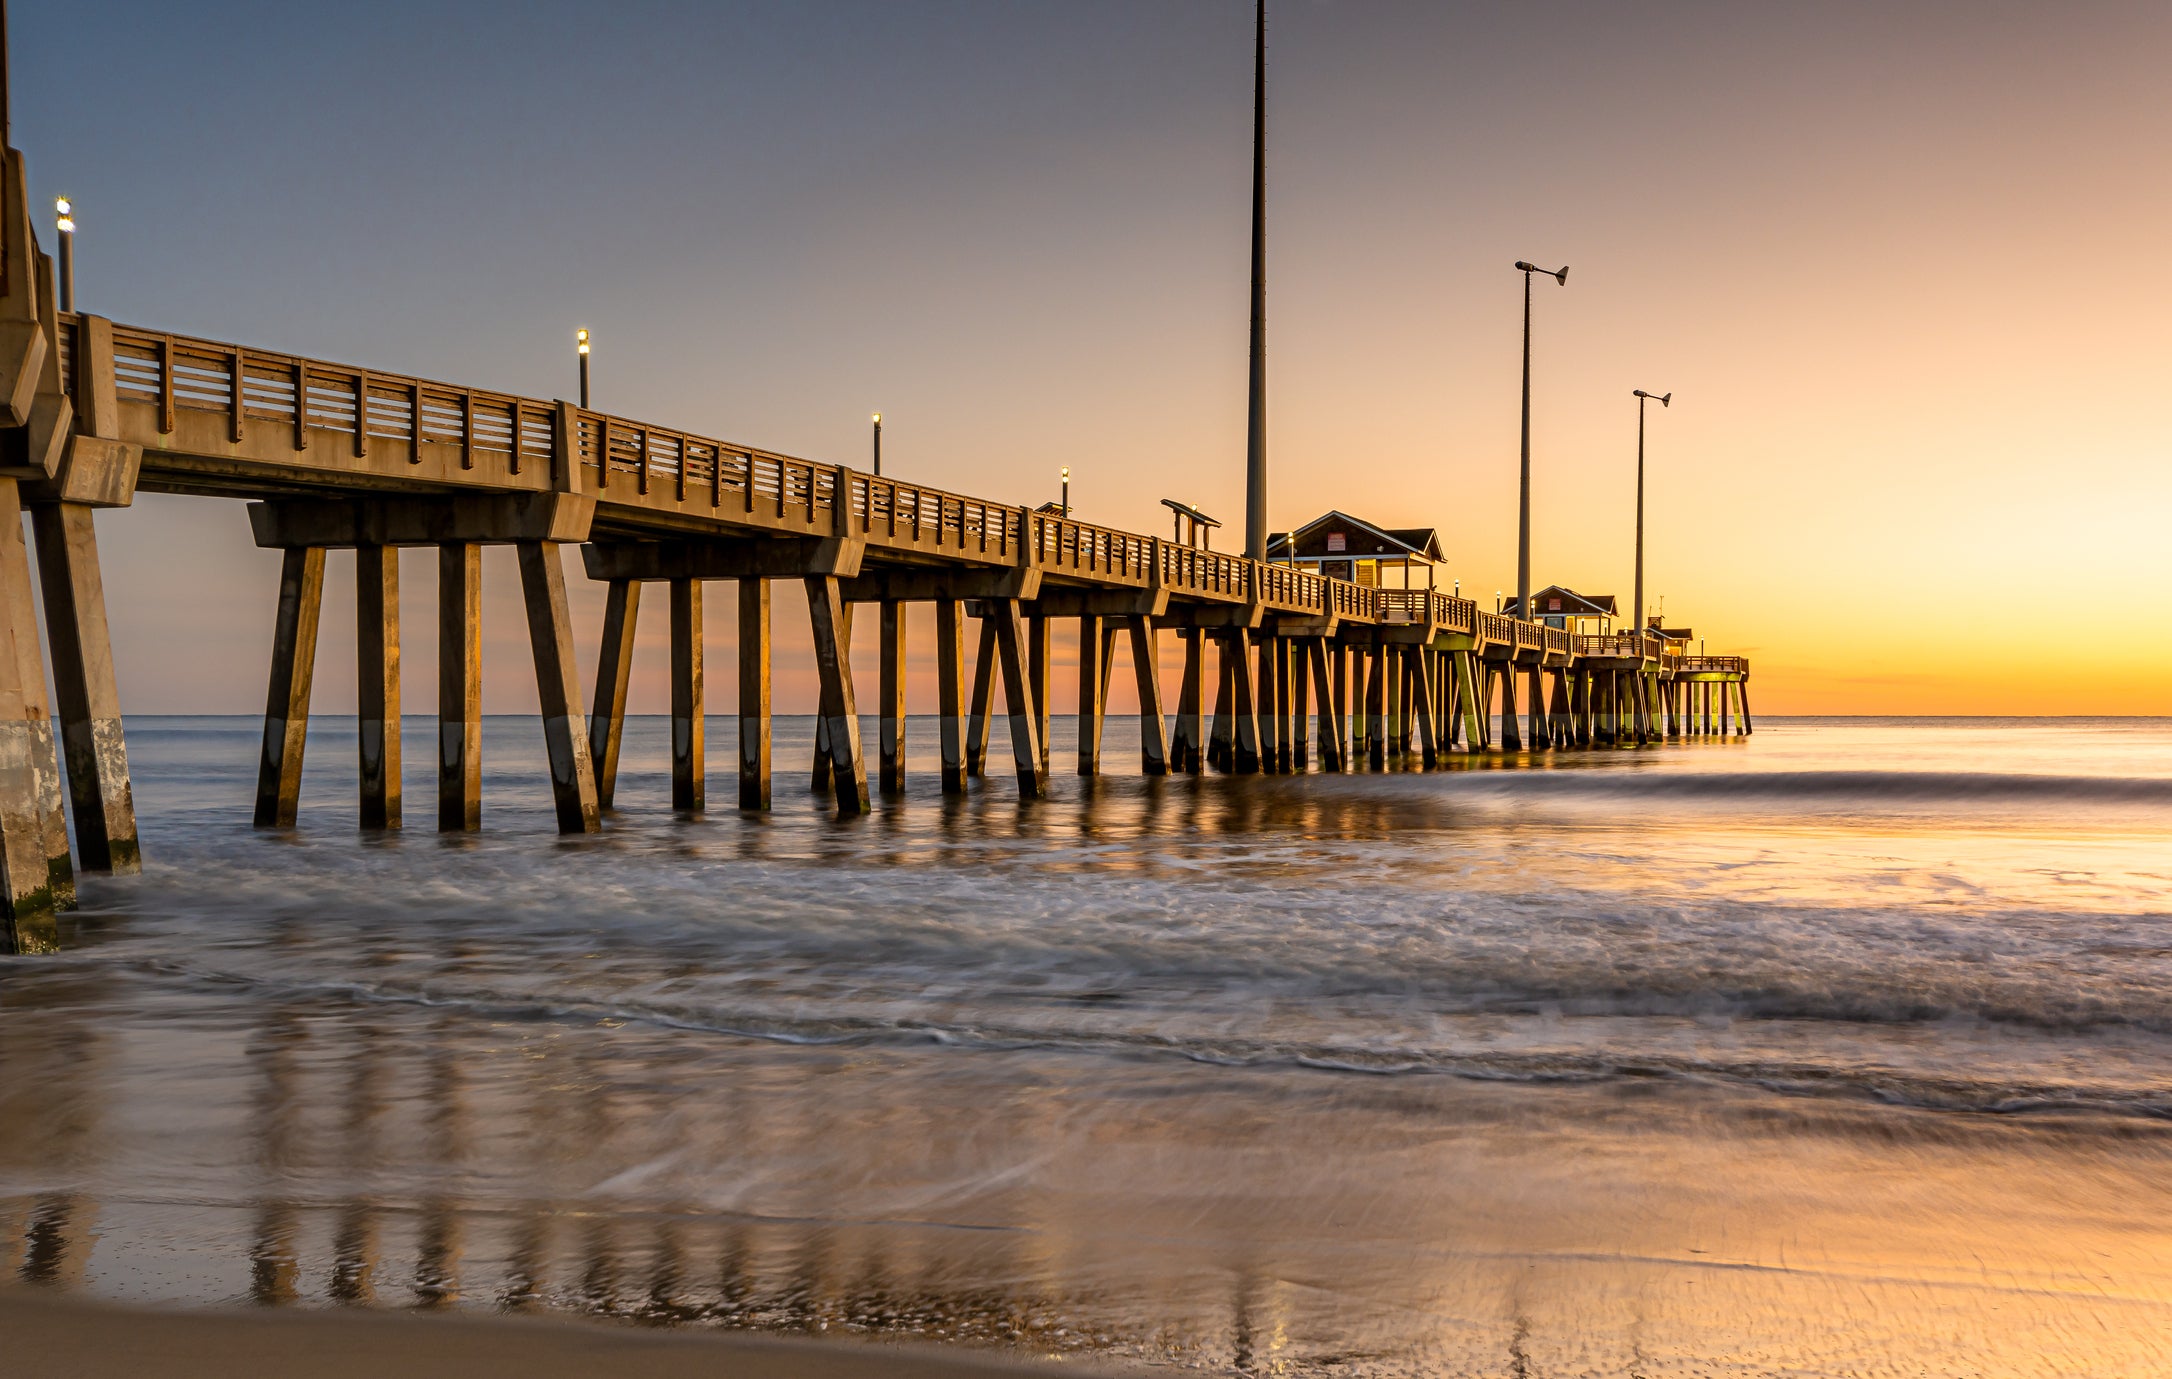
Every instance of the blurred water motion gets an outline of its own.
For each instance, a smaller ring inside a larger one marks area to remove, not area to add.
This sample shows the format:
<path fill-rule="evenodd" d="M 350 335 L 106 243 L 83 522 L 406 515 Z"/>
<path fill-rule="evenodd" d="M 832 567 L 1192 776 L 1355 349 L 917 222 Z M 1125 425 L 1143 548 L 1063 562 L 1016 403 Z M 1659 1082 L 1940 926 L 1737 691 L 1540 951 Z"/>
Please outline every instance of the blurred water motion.
<path fill-rule="evenodd" d="M 780 732 L 777 815 L 670 816 L 663 723 L 631 725 L 615 822 L 600 840 L 555 838 L 533 721 L 490 721 L 484 835 L 359 837 L 352 827 L 351 724 L 319 724 L 297 835 L 247 828 L 254 720 L 132 721 L 149 873 L 91 886 L 56 955 L 0 965 L 0 1260 L 10 1281 L 136 1299 L 576 1311 L 695 1326 L 907 1335 L 1284 1374 L 2162 1374 L 2172 1363 L 2172 728 L 2162 722 L 1763 722 L 1753 743 L 1566 755 L 1551 764 L 1299 779 L 1058 780 L 1058 798 L 1023 810 L 1002 778 L 965 803 L 940 799 L 929 761 L 903 804 L 842 826 L 787 784 L 806 744 Z M 720 719 L 711 759 L 735 759 Z"/>

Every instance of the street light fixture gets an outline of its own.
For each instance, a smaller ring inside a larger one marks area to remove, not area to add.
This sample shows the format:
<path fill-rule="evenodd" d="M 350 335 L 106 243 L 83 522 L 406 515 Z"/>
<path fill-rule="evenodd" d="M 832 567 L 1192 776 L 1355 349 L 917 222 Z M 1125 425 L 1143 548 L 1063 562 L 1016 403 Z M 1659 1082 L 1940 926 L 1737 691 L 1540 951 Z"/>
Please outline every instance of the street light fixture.
<path fill-rule="evenodd" d="M 1529 616 L 1530 510 L 1531 364 L 1532 274 L 1542 274 L 1553 278 L 1564 287 L 1569 267 L 1564 266 L 1558 270 L 1544 270 L 1529 262 L 1519 260 L 1514 265 L 1525 277 L 1523 348 L 1520 501 L 1519 506 L 1518 603 L 1524 617 Z"/>
<path fill-rule="evenodd" d="M 73 268 L 72 240 L 76 228 L 71 198 L 63 196 L 56 199 L 55 205 L 57 217 L 58 243 L 58 274 L 59 278 L 58 301 L 59 310 L 71 313 L 74 309 Z"/>
<path fill-rule="evenodd" d="M 882 433 L 882 414 L 876 411 L 872 416 L 873 474 L 879 478 L 882 473 L 881 445 Z"/>
<path fill-rule="evenodd" d="M 1632 393 L 1638 400 L 1637 492 L 1635 563 L 1635 624 L 1640 640 L 1646 625 L 1644 602 L 1644 517 L 1645 493 L 1645 402 L 1659 400 L 1664 408 L 1671 406 L 1671 392 L 1661 395 L 1638 389 Z"/>
<path fill-rule="evenodd" d="M 1069 500 L 1069 488 L 1071 473 L 1070 467 L 1066 466 L 1060 469 L 1061 489 L 1061 504 L 1063 517 L 1068 520 L 1071 513 L 1071 506 Z"/>
<path fill-rule="evenodd" d="M 586 327 L 577 330 L 576 336 L 579 371 L 579 399 L 581 408 L 586 411 L 590 406 L 590 333 Z"/>

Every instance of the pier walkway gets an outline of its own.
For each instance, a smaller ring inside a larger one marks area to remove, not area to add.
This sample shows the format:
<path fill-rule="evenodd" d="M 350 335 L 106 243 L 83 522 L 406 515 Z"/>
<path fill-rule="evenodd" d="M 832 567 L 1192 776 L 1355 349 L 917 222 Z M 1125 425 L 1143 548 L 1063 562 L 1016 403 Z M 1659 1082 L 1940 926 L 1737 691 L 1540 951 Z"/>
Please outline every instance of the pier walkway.
<path fill-rule="evenodd" d="M 366 828 L 401 824 L 398 548 L 434 547 L 441 570 L 438 827 L 480 827 L 480 548 L 516 547 L 561 830 L 594 831 L 611 803 L 641 587 L 668 586 L 676 808 L 706 806 L 701 602 L 708 582 L 732 581 L 738 603 L 739 808 L 770 805 L 771 582 L 800 580 L 808 593 L 821 700 L 813 780 L 849 816 L 872 806 L 849 648 L 857 607 L 875 604 L 880 645 L 876 790 L 894 795 L 905 783 L 905 604 L 935 605 L 943 793 L 963 793 L 984 768 L 999 685 L 1020 796 L 1047 790 L 1052 618 L 1078 619 L 1078 772 L 1096 774 L 1116 647 L 1125 645 L 1140 698 L 1141 772 L 1273 772 L 1437 762 L 1445 754 L 1646 743 L 1750 731 L 1745 659 L 1691 656 L 1648 631 L 1589 637 L 1493 614 L 1439 591 L 1373 588 L 574 406 L 120 324 L 56 309 L 52 261 L 36 249 L 21 153 L 8 148 L 0 201 L 0 576 L 13 655 L 0 658 L 0 901 L 14 943 L 28 918 L 71 903 L 74 871 L 134 868 L 135 826 L 92 515 L 148 490 L 246 500 L 257 545 L 283 551 L 255 821 L 289 827 L 296 817 L 326 552 L 355 551 L 360 610 L 360 820 Z M 608 590 L 597 681 L 585 710 L 564 586 L 566 545 Z M 57 703 L 49 703 L 20 515 L 30 513 Z M 1172 715 L 1160 687 L 1165 632 L 1183 669 Z M 72 863 L 61 805 L 66 793 L 78 828 Z"/>

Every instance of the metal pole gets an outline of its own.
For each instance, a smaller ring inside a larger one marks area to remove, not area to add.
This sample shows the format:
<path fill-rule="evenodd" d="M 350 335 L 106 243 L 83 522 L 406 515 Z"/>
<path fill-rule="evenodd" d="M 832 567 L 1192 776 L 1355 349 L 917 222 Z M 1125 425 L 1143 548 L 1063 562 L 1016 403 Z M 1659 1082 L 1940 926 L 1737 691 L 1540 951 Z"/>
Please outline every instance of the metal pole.
<path fill-rule="evenodd" d="M 1061 493 L 1061 504 L 1064 518 L 1068 520 L 1071 514 L 1071 506 L 1069 500 L 1069 489 L 1070 485 L 1067 469 L 1062 480 Z"/>
<path fill-rule="evenodd" d="M 74 312 L 73 260 L 72 247 L 73 237 L 72 216 L 64 213 L 60 218 L 61 229 L 57 236 L 58 309 L 63 312 Z"/>
<path fill-rule="evenodd" d="M 1635 573 L 1635 628 L 1639 636 L 1638 645 L 1641 651 L 1641 638 L 1645 627 L 1644 596 L 1644 504 L 1645 482 L 1645 416 L 1647 399 L 1641 394 L 1638 399 L 1637 496 L 1636 518 Z"/>
<path fill-rule="evenodd" d="M 1253 189 L 1252 194 L 1250 357 L 1247 457 L 1246 557 L 1253 560 L 1265 560 L 1268 530 L 1266 451 L 1266 376 L 1264 242 L 1264 162 L 1265 0 L 1256 1 Z"/>
<path fill-rule="evenodd" d="M 577 348 L 579 371 L 579 405 L 584 411 L 590 409 L 590 346 L 589 333 L 586 328 L 581 328 L 577 333 Z"/>
<path fill-rule="evenodd" d="M 1529 618 L 1530 509 L 1531 351 L 1532 273 L 1524 271 L 1525 290 L 1522 367 L 1521 446 L 1517 595 L 1520 616 Z"/>
<path fill-rule="evenodd" d="M 882 424 L 880 412 L 873 415 L 873 475 L 881 478 L 882 470 L 882 452 L 881 448 L 882 432 Z"/>

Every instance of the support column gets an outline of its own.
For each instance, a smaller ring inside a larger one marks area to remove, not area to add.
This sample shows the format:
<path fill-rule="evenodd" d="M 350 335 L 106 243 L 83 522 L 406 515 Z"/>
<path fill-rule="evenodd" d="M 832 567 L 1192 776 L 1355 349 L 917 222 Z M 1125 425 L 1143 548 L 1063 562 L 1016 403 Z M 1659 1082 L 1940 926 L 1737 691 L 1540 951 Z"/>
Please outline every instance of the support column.
<path fill-rule="evenodd" d="M 687 578 L 670 580 L 670 649 L 672 732 L 672 806 L 677 811 L 705 810 L 706 791 L 703 581 Z"/>
<path fill-rule="evenodd" d="M 1044 746 L 1038 735 L 1041 703 L 1032 697 L 1032 669 L 1027 620 L 1016 599 L 990 600 L 985 606 L 994 629 L 1004 682 L 1006 704 L 1021 800 L 1038 799 L 1047 794 L 1048 776 Z"/>
<path fill-rule="evenodd" d="M 358 727 L 360 770 L 360 824 L 365 829 L 397 829 L 402 823 L 401 717 L 398 551 L 397 547 L 365 546 L 357 547 Z"/>
<path fill-rule="evenodd" d="M 1371 655 L 1369 646 L 1361 644 L 1346 649 L 1349 665 L 1348 692 L 1351 709 L 1350 746 L 1352 769 L 1370 762 L 1372 741 L 1375 733 L 1370 669 Z"/>
<path fill-rule="evenodd" d="M 1203 758 L 1202 704 L 1203 692 L 1203 636 L 1199 629 L 1188 627 L 1180 630 L 1179 635 L 1184 654 L 1180 691 L 1172 750 L 1172 769 L 1191 774 L 1200 774 Z"/>
<path fill-rule="evenodd" d="M 1169 751 L 1159 676 L 1158 634 L 1149 616 L 1135 615 L 1127 620 L 1139 707 L 1142 762 L 1142 774 L 1149 776 L 1163 776 L 1169 773 Z"/>
<path fill-rule="evenodd" d="M 1747 682 L 1746 677 L 1736 683 L 1737 701 L 1740 713 L 1741 733 L 1746 736 L 1752 734 L 1754 730 L 1747 695 Z"/>
<path fill-rule="evenodd" d="M 821 685 L 819 713 L 824 730 L 826 759 L 834 785 L 839 818 L 863 816 L 869 809 L 869 796 L 849 657 L 850 611 L 836 576 L 807 576 L 804 581 L 809 604 L 816 661 Z"/>
<path fill-rule="evenodd" d="M 1368 763 L 1373 770 L 1385 769 L 1389 733 L 1386 715 L 1387 680 L 1386 647 L 1376 645 L 1359 650 L 1358 656 L 1365 673 L 1364 680 Z"/>
<path fill-rule="evenodd" d="M 1277 698 L 1279 691 L 1276 650 L 1279 639 L 1269 630 L 1254 634 L 1252 666 L 1255 672 L 1256 720 L 1260 734 L 1260 771 L 1271 774 L 1280 771 L 1279 739 L 1287 730 L 1277 731 L 1283 714 Z"/>
<path fill-rule="evenodd" d="M 1085 778 L 1098 775 L 1102 721 L 1105 709 L 1105 678 L 1102 671 L 1104 627 L 1100 616 L 1088 614 L 1079 618 L 1078 660 L 1077 773 Z"/>
<path fill-rule="evenodd" d="M 1407 669 L 1398 648 L 1383 645 L 1376 649 L 1375 675 L 1380 682 L 1383 713 L 1380 722 L 1376 723 L 1376 732 L 1385 738 L 1385 759 L 1399 759 L 1407 753 Z"/>
<path fill-rule="evenodd" d="M 738 686 L 739 808 L 749 811 L 767 811 L 771 806 L 772 727 L 771 669 L 772 659 L 771 591 L 768 581 L 759 578 L 742 578 L 738 583 Z"/>
<path fill-rule="evenodd" d="M 1472 653 L 1466 650 L 1458 650 L 1452 653 L 1456 698 L 1461 718 L 1466 753 L 1481 752 L 1485 746 L 1482 722 L 1485 706 L 1479 691 L 1478 672 Z"/>
<path fill-rule="evenodd" d="M 481 546 L 475 542 L 442 543 L 439 547 L 438 827 L 441 832 L 474 832 L 481 827 L 481 639 L 480 635 L 481 577 Z"/>
<path fill-rule="evenodd" d="M 1028 619 L 1030 688 L 1035 722 L 1035 741 L 1039 755 L 1039 773 L 1044 782 L 1049 770 L 1051 708 L 1050 695 L 1051 631 L 1047 616 L 1033 614 Z"/>
<path fill-rule="evenodd" d="M 1422 765 L 1430 768 L 1438 765 L 1439 754 L 1438 732 L 1435 712 L 1435 700 L 1428 649 L 1419 647 L 1411 649 L 1408 655 L 1415 692 L 1412 697 L 1415 707 Z"/>
<path fill-rule="evenodd" d="M 1732 686 L 1731 682 L 1723 681 L 1719 683 L 1720 701 L 1720 735 L 1724 738 L 1734 736 L 1731 718 L 1731 696 Z"/>
<path fill-rule="evenodd" d="M 1565 749 L 1573 744 L 1573 717 L 1569 684 L 1569 670 L 1558 668 L 1553 671 L 1551 678 L 1550 715 L 1554 744 Z"/>
<path fill-rule="evenodd" d="M 285 550 L 277 608 L 254 823 L 258 827 L 290 828 L 296 822 L 321 607 L 325 551 L 321 548 Z"/>
<path fill-rule="evenodd" d="M 1258 698 L 1244 630 L 1231 631 L 1225 644 L 1225 655 L 1230 665 L 1232 676 L 1231 692 L 1233 728 L 1233 770 L 1239 774 L 1257 774 L 1262 769 L 1260 740 L 1257 715 Z"/>
<path fill-rule="evenodd" d="M 1310 765 L 1312 663 L 1315 639 L 1306 638 L 1287 642 L 1283 659 L 1289 685 L 1292 760 L 1291 769 L 1300 774 L 1307 772 Z"/>
<path fill-rule="evenodd" d="M 1502 663 L 1499 673 L 1500 692 L 1501 742 L 1505 751 L 1520 751 L 1523 746 L 1521 731 L 1516 668 L 1512 661 Z"/>
<path fill-rule="evenodd" d="M 1328 691 L 1322 694 L 1323 709 L 1332 698 L 1333 710 L 1332 743 L 1336 772 L 1347 772 L 1350 768 L 1351 741 L 1349 709 L 1351 703 L 1348 670 L 1349 657 L 1346 648 L 1338 641 L 1323 637 L 1320 649 L 1326 665 L 1329 679 Z M 1327 750 L 1329 739 L 1323 735 L 1322 743 L 1323 753 Z"/>
<path fill-rule="evenodd" d="M 1550 726 L 1547 720 L 1542 684 L 1543 672 L 1539 665 L 1535 664 L 1525 670 L 1528 720 L 1528 743 L 1533 750 L 1540 750 L 1550 745 Z"/>
<path fill-rule="evenodd" d="M 0 626 L 0 772 L 0 902 L 0 952 L 24 953 L 50 951 L 57 943 L 52 912 L 73 905 L 74 885 L 56 755 L 46 700 L 44 658 L 39 647 L 29 557 L 23 540 L 19 490 L 15 480 L 0 480 Z"/>
<path fill-rule="evenodd" d="M 905 788 L 906 760 L 906 650 L 905 607 L 896 600 L 885 600 L 880 603 L 878 749 L 880 790 L 887 796 L 902 794 Z"/>
<path fill-rule="evenodd" d="M 520 541 L 515 543 L 539 691 L 539 700 L 559 831 L 563 834 L 598 832 L 600 828 L 596 781 L 579 693 L 578 677 L 559 542 Z"/>
<path fill-rule="evenodd" d="M 1331 674 L 1328 658 L 1331 644 L 1325 637 L 1307 639 L 1305 646 L 1307 669 L 1318 708 L 1318 720 L 1315 740 L 1323 773 L 1341 773 L 1345 768 L 1339 697 L 1340 674 Z"/>
<path fill-rule="evenodd" d="M 965 750 L 965 765 L 967 776 L 983 777 L 990 732 L 995 681 L 997 675 L 998 633 L 996 620 L 984 610 L 980 619 L 975 672 L 971 690 L 970 713 Z"/>
<path fill-rule="evenodd" d="M 1225 772 L 1235 771 L 1235 730 L 1231 707 L 1235 677 L 1228 634 L 1220 634 L 1215 637 L 1217 689 L 1213 707 L 1207 760 L 1215 769 Z"/>
<path fill-rule="evenodd" d="M 938 681 L 938 727 L 942 757 L 941 793 L 948 797 L 966 794 L 966 724 L 964 720 L 963 647 L 963 603 L 947 597 L 936 602 Z"/>
<path fill-rule="evenodd" d="M 640 582 L 614 579 L 608 582 L 602 640 L 598 657 L 595 699 L 589 722 L 590 753 L 596 776 L 599 807 L 612 809 L 626 707 L 641 587 Z"/>
<path fill-rule="evenodd" d="M 140 870 L 138 836 L 92 509 L 82 504 L 62 503 L 33 508 L 32 521 L 35 532 L 67 778 L 75 816 L 78 855 L 83 870 L 128 873 Z"/>

